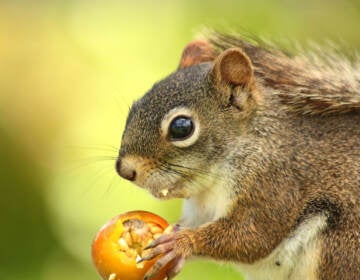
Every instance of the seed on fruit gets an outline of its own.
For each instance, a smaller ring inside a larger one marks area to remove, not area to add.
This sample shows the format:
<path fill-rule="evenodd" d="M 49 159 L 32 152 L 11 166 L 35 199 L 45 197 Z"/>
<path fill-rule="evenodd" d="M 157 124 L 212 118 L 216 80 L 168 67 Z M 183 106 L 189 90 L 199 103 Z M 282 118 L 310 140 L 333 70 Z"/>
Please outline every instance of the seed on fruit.
<path fill-rule="evenodd" d="M 154 226 L 150 228 L 151 233 L 153 234 L 162 233 L 163 232 L 163 228 L 162 230 L 161 228 L 157 226 Z"/>
<path fill-rule="evenodd" d="M 125 251 L 129 249 L 129 247 L 127 243 L 123 237 L 121 237 L 118 242 L 120 246 L 120 249 Z"/>
<path fill-rule="evenodd" d="M 144 267 L 144 262 L 140 262 L 140 263 L 138 262 L 142 259 L 141 258 L 138 254 L 136 257 L 136 267 L 140 269 Z"/>
<path fill-rule="evenodd" d="M 108 280 L 115 280 L 116 279 L 116 275 L 117 274 L 113 273 L 111 275 L 110 273 Z"/>

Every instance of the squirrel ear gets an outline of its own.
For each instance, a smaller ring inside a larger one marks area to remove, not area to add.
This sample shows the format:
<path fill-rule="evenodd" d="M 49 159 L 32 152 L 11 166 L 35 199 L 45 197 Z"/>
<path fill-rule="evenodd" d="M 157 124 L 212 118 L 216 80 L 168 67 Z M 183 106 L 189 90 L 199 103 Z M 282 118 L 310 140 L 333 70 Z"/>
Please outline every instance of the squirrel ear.
<path fill-rule="evenodd" d="M 216 56 L 216 52 L 213 48 L 208 42 L 204 41 L 197 40 L 197 41 L 190 42 L 185 48 L 183 51 L 180 62 L 179 67 L 179 69 L 181 69 L 194 65 L 204 62 L 210 61 L 214 60 Z"/>
<path fill-rule="evenodd" d="M 245 87 L 248 88 L 252 87 L 254 73 L 252 64 L 250 60 L 247 55 L 243 53 L 243 51 L 237 48 L 230 48 L 221 53 L 215 60 L 212 72 L 213 77 L 216 83 L 224 83 L 228 85 Z"/>
<path fill-rule="evenodd" d="M 210 73 L 210 78 L 216 87 L 222 94 L 221 100 L 227 103 L 229 103 L 243 112 L 249 112 L 258 105 L 262 104 L 262 99 L 254 84 L 254 72 L 252 64 L 249 58 L 241 49 L 235 48 L 230 48 L 221 53 L 215 60 L 213 67 Z"/>

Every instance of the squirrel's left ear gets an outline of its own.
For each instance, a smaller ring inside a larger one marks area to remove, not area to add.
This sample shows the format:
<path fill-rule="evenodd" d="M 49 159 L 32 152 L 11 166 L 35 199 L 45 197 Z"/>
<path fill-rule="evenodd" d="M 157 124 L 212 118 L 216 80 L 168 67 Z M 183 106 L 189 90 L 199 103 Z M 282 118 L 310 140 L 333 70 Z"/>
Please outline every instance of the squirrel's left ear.
<path fill-rule="evenodd" d="M 203 62 L 212 61 L 216 58 L 216 53 L 212 46 L 207 42 L 205 41 L 196 40 L 189 43 L 184 49 L 182 53 L 182 56 L 180 60 L 179 69 L 181 69 L 194 65 L 198 64 Z"/>
<path fill-rule="evenodd" d="M 215 59 L 213 67 L 210 73 L 210 77 L 213 84 L 224 95 L 223 98 L 228 101 L 230 100 L 232 104 L 240 109 L 244 109 L 243 107 L 250 101 L 254 101 L 256 104 L 259 99 L 259 97 L 254 85 L 254 73 L 253 66 L 248 56 L 239 48 L 231 48 L 224 51 Z"/>

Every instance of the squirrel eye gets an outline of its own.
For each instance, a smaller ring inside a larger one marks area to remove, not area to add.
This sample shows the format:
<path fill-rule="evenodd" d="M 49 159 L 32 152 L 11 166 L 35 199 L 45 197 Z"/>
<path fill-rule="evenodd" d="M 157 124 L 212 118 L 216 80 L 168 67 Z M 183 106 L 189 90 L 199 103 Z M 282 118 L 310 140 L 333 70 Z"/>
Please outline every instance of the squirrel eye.
<path fill-rule="evenodd" d="M 170 140 L 183 140 L 187 138 L 193 134 L 194 130 L 194 124 L 192 119 L 188 117 L 182 116 L 178 116 L 171 121 L 169 128 L 169 134 Z"/>

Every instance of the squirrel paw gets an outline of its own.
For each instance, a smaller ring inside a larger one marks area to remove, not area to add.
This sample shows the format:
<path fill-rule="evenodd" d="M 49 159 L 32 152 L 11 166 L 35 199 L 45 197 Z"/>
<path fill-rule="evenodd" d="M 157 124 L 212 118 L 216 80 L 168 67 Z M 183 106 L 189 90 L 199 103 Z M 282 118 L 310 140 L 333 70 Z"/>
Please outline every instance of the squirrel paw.
<path fill-rule="evenodd" d="M 167 273 L 167 279 L 171 279 L 175 277 L 181 270 L 184 266 L 185 260 L 193 254 L 193 235 L 194 233 L 190 230 L 181 230 L 174 233 L 163 235 L 150 244 L 150 245 L 144 249 L 152 249 L 149 253 L 142 258 L 139 262 L 146 260 L 150 260 L 160 255 L 162 255 L 157 261 L 149 270 L 145 275 L 144 280 L 150 279 L 154 276 L 169 263 L 172 262 L 172 266 L 168 269 Z"/>

